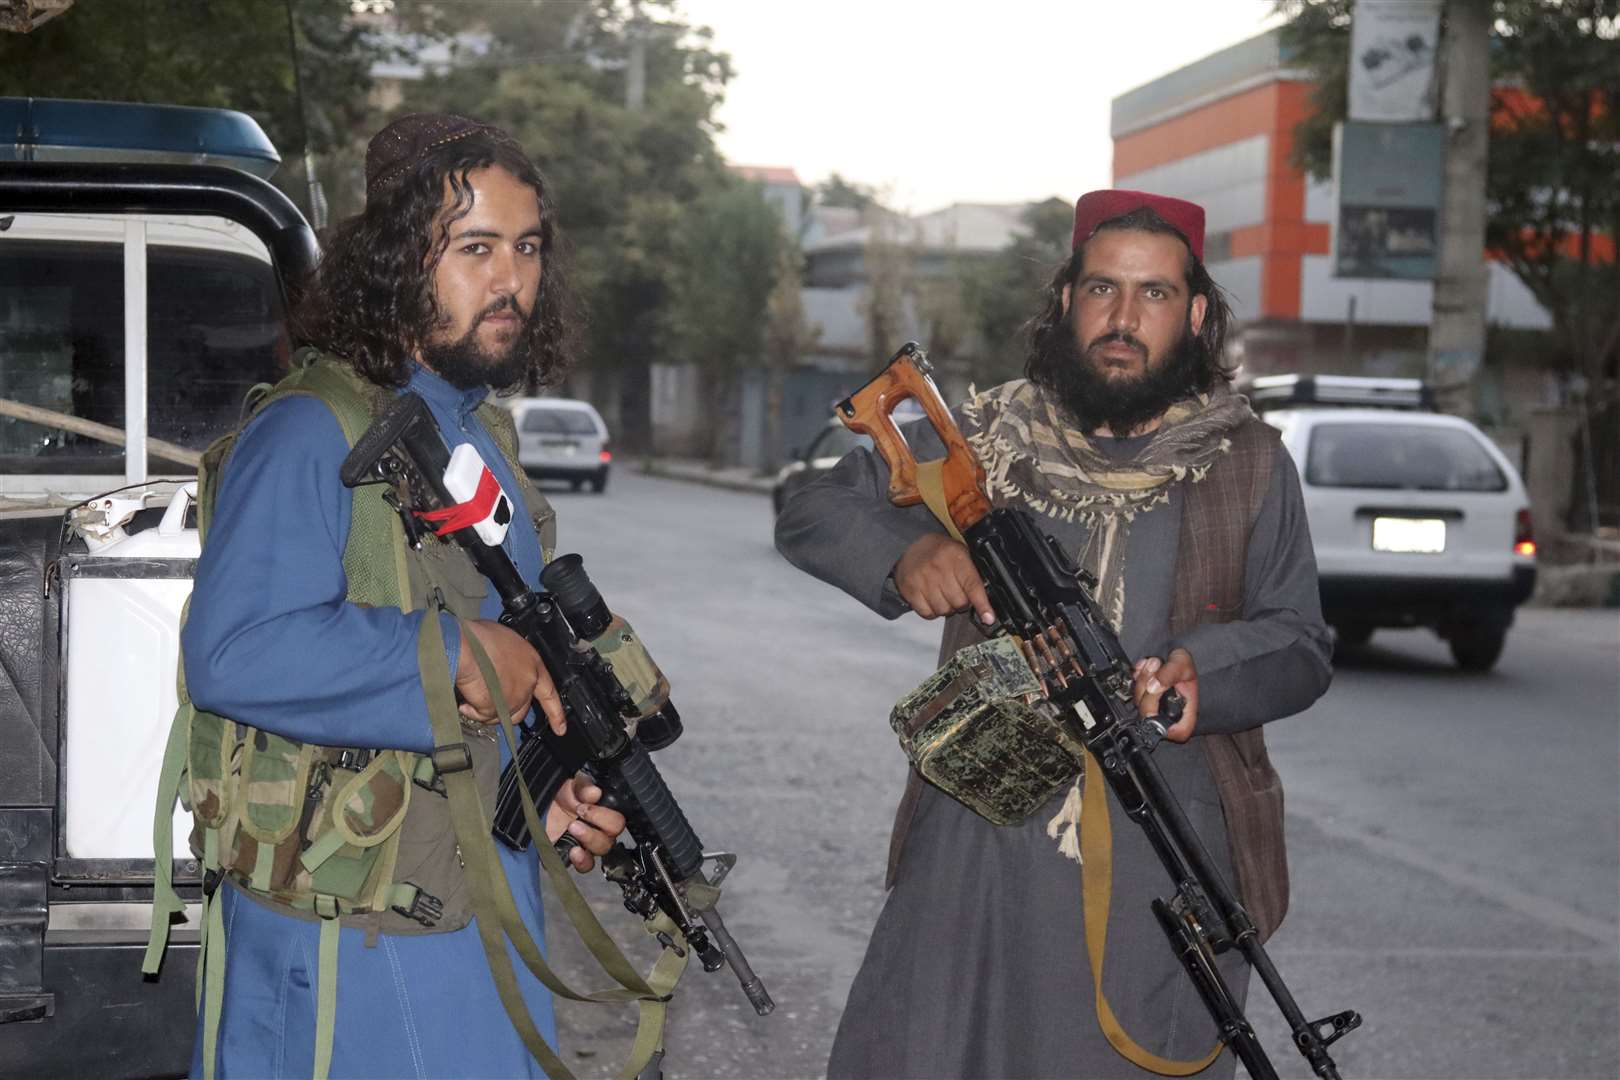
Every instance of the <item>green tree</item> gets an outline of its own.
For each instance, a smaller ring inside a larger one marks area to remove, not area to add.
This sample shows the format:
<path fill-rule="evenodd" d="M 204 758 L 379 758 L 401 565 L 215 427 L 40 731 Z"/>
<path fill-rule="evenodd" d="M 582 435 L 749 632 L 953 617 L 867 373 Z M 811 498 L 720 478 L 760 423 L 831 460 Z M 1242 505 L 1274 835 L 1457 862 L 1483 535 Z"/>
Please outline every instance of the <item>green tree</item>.
<path fill-rule="evenodd" d="M 816 346 L 821 334 L 820 327 L 810 323 L 803 300 L 804 257 L 795 239 L 791 238 L 780 245 L 776 281 L 767 304 L 764 364 L 767 380 L 763 471 L 772 472 L 782 463 L 782 412 L 785 374 L 800 364 L 805 356 Z"/>
<path fill-rule="evenodd" d="M 880 201 L 876 189 L 871 186 L 845 179 L 838 172 L 834 172 L 814 187 L 815 200 L 822 205 L 863 210 L 879 205 Z"/>
<path fill-rule="evenodd" d="M 770 304 L 783 268 L 783 252 L 788 243 L 779 216 L 753 184 L 736 182 L 704 194 L 686 212 L 676 228 L 675 260 L 679 272 L 673 277 L 666 319 L 672 359 L 697 366 L 703 379 L 702 399 L 717 407 L 708 429 L 708 456 L 713 465 L 723 464 L 736 437 L 738 379 L 743 370 L 763 364 L 771 322 Z"/>
<path fill-rule="evenodd" d="M 963 306 L 980 341 L 967 374 L 981 388 L 1013 378 L 1021 371 L 1026 353 L 1022 327 L 1041 310 L 1044 289 L 1057 268 L 1069 257 L 1074 214 L 1070 202 L 1052 198 L 1028 206 L 1021 216 L 1023 228 L 996 257 L 965 264 L 962 273 Z"/>
<path fill-rule="evenodd" d="M 537 159 L 556 192 L 561 225 L 570 245 L 576 283 L 591 313 L 587 341 L 592 397 L 617 419 L 616 437 L 631 453 L 651 449 L 650 364 L 666 358 L 660 341 L 678 271 L 677 233 L 684 214 L 706 194 L 730 183 L 713 141 L 714 113 L 731 70 L 726 55 L 714 50 L 708 30 L 687 25 L 669 2 L 644 1 L 639 24 L 624 0 L 596 0 L 587 4 L 466 3 L 453 9 L 462 28 L 481 27 L 490 32 L 491 48 L 482 56 L 410 88 L 403 109 L 449 109 L 504 126 Z M 629 104 L 630 60 L 635 35 L 644 45 L 645 96 L 638 108 Z"/>
<path fill-rule="evenodd" d="M 915 282 L 915 242 L 908 219 L 875 207 L 870 207 L 863 214 L 867 224 L 868 236 L 862 255 L 866 274 L 866 287 L 858 303 L 866 327 L 870 360 L 875 364 L 888 357 L 902 344 L 909 323 L 908 306 L 914 304 Z"/>
<path fill-rule="evenodd" d="M 1612 379 L 1620 353 L 1620 275 L 1613 249 L 1620 227 L 1620 0 L 1493 0 L 1491 135 L 1487 181 L 1487 243 L 1553 317 L 1556 366 L 1583 377 L 1595 393 L 1607 385 L 1611 409 L 1620 398 L 1620 386 Z M 1315 75 L 1314 112 L 1295 128 L 1294 163 L 1319 179 L 1331 175 L 1331 128 L 1346 115 L 1351 0 L 1281 0 L 1275 7 L 1289 19 L 1281 30 L 1284 52 Z"/>
<path fill-rule="evenodd" d="M 245 112 L 259 122 L 286 162 L 275 181 L 309 213 L 302 170 L 306 123 L 300 114 L 288 35 L 288 8 L 278 0 L 120 0 L 82 3 L 26 35 L 0 34 L 0 94 L 143 102 L 230 108 Z M 347 5 L 326 0 L 290 0 L 298 33 L 309 142 L 315 153 L 327 153 L 349 144 L 370 120 L 371 67 L 376 61 L 403 56 L 403 50 L 349 18 Z"/>

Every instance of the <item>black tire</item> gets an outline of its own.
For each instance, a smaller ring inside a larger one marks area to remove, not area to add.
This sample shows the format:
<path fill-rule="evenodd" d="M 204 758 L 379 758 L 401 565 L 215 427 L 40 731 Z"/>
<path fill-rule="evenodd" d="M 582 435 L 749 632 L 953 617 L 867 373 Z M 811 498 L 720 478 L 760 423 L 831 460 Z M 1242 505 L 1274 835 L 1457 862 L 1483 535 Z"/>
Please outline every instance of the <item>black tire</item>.
<path fill-rule="evenodd" d="M 1489 624 L 1455 628 L 1449 638 L 1450 650 L 1459 668 L 1467 672 L 1482 673 L 1492 669 L 1503 651 L 1507 628 Z"/>
<path fill-rule="evenodd" d="M 577 478 L 569 480 L 570 487 L 573 492 L 579 492 L 582 488 L 585 482 L 583 479 Z"/>
<path fill-rule="evenodd" d="M 592 491 L 599 494 L 602 493 L 607 485 L 608 475 L 605 469 L 591 478 L 589 482 Z"/>

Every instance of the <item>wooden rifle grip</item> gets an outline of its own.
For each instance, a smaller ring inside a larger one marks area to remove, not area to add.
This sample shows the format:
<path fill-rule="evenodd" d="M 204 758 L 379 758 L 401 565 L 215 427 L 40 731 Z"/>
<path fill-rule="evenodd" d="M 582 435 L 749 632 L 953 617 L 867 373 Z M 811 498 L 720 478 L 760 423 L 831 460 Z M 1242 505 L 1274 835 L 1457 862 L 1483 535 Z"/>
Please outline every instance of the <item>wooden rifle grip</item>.
<path fill-rule="evenodd" d="M 925 353 L 914 343 L 905 344 L 879 374 L 835 408 L 840 420 L 852 431 L 870 436 L 890 470 L 889 498 L 894 504 L 906 507 L 924 501 L 917 482 L 917 460 L 894 421 L 892 411 L 907 398 L 918 402 L 947 451 L 942 466 L 943 487 L 950 518 L 963 531 L 990 511 L 990 503 L 984 491 L 985 474 L 930 377 Z"/>

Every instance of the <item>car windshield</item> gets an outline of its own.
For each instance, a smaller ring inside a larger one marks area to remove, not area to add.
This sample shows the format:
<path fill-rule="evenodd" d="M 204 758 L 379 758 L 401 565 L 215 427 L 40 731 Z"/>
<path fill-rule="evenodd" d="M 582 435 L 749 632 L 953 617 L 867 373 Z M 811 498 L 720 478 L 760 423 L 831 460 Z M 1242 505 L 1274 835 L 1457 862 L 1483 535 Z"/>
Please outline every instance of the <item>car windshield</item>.
<path fill-rule="evenodd" d="M 1309 484 L 1320 487 L 1482 492 L 1498 492 L 1507 489 L 1507 478 L 1475 435 L 1464 429 L 1414 424 L 1358 423 L 1321 423 L 1312 429 L 1305 478 Z"/>
<path fill-rule="evenodd" d="M 825 428 L 823 432 L 812 444 L 806 456 L 810 459 L 840 458 L 856 447 L 871 448 L 872 442 L 868 436 L 857 434 L 839 424 Z"/>
<path fill-rule="evenodd" d="M 282 328 L 279 292 L 270 265 L 247 255 L 153 244 L 147 250 L 148 431 L 152 436 L 198 450 L 239 424 L 244 394 L 256 383 L 277 381 L 287 368 L 288 347 Z M 125 424 L 124 251 L 115 244 L 6 239 L 0 253 L 0 396 L 117 428 Z M 125 468 L 121 448 L 48 425 L 7 418 L 0 422 L 0 471 L 8 473 L 117 473 Z M 159 457 L 153 465 L 166 471 L 175 465 Z"/>
<path fill-rule="evenodd" d="M 523 415 L 522 432 L 533 434 L 555 434 L 596 436 L 599 432 L 592 417 L 582 410 L 541 407 L 532 407 Z"/>

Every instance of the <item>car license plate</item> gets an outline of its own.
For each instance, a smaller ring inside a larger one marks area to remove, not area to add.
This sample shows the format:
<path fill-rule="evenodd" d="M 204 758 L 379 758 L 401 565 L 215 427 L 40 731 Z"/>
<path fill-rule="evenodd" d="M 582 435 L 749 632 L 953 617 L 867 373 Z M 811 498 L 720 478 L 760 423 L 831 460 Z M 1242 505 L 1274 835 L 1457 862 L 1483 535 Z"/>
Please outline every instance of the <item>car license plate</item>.
<path fill-rule="evenodd" d="M 1446 522 L 1441 519 L 1390 517 L 1374 517 L 1372 528 L 1372 549 L 1379 552 L 1425 554 L 1441 553 L 1445 550 L 1446 534 Z"/>

